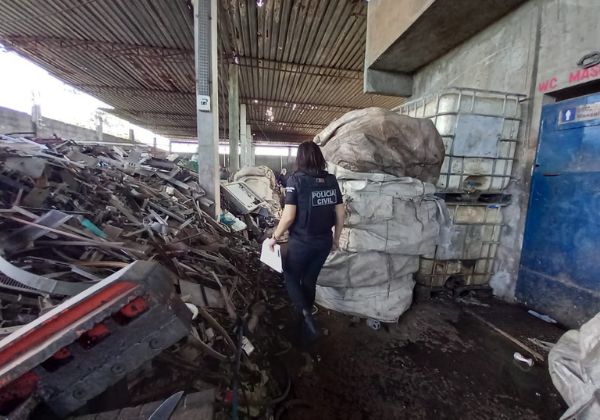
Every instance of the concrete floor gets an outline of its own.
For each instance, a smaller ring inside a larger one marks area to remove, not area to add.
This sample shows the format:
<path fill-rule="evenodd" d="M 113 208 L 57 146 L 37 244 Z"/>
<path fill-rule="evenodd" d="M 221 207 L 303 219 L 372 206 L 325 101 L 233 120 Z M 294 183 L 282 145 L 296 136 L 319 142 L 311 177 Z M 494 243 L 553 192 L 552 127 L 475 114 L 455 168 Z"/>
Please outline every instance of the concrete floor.
<path fill-rule="evenodd" d="M 526 343 L 528 336 L 554 342 L 564 331 L 528 315 L 524 309 L 490 299 L 485 301 L 488 307 L 459 304 L 448 298 L 437 298 L 430 301 L 415 304 L 399 321 L 378 331 L 371 330 L 364 322 L 353 323 L 351 318 L 321 309 L 317 317 L 320 326 L 328 331 L 307 353 L 292 351 L 285 356 L 287 365 L 293 368 L 294 379 L 291 400 L 287 402 L 288 409 L 281 413 L 280 419 L 343 419 L 348 420 L 377 419 L 557 419 L 567 407 L 552 385 L 546 364 L 527 369 L 513 360 L 513 354 L 520 349 L 464 310 L 473 311 Z"/>

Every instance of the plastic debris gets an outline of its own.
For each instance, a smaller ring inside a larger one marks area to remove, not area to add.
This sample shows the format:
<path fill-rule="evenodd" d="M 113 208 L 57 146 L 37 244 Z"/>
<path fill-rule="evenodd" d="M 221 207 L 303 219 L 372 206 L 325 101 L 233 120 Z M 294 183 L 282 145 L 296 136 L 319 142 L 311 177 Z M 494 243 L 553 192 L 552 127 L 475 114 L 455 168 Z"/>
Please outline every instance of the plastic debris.
<path fill-rule="evenodd" d="M 528 310 L 528 313 L 533 316 L 544 321 L 548 323 L 556 324 L 558 322 L 557 321 L 547 315 L 543 314 L 541 314 L 533 310 Z"/>
<path fill-rule="evenodd" d="M 526 364 L 530 367 L 531 367 L 535 364 L 534 363 L 533 359 L 525 357 L 521 354 L 522 353 L 516 352 L 514 354 L 514 359 L 518 361 Z"/>
<path fill-rule="evenodd" d="M 381 327 L 381 322 L 377 320 L 371 318 L 367 318 L 366 323 L 370 328 L 376 331 L 380 329 Z"/>

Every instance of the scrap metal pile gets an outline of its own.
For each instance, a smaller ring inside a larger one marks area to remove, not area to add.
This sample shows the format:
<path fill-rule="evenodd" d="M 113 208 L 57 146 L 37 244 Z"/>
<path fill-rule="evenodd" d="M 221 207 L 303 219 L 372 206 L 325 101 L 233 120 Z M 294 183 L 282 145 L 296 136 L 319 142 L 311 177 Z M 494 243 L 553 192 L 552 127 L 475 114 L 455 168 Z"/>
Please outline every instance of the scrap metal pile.
<path fill-rule="evenodd" d="M 88 402 L 114 384 L 120 385 L 119 403 L 105 409 L 121 408 L 161 400 L 178 391 L 197 392 L 215 389 L 217 411 L 241 410 L 252 416 L 267 414 L 290 388 L 285 372 L 266 356 L 269 351 L 279 351 L 286 343 L 264 317 L 272 307 L 283 306 L 280 277 L 260 266 L 256 244 L 209 217 L 206 211 L 212 204 L 199 184 L 197 174 L 178 165 L 173 159 L 160 157 L 142 149 L 100 145 L 83 145 L 59 139 L 45 145 L 30 140 L 0 136 L 0 335 L 0 415 L 15 410 L 30 411 L 42 400 L 37 410 L 49 409 L 59 416 L 89 412 Z"/>

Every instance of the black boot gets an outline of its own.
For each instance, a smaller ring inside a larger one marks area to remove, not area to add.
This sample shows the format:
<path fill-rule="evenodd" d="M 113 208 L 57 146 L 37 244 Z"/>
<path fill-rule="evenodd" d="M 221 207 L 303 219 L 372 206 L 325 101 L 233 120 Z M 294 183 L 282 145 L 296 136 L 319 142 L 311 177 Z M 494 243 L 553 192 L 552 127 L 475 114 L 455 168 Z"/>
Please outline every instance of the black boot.
<path fill-rule="evenodd" d="M 319 336 L 319 332 L 314 319 L 311 313 L 310 309 L 303 309 L 302 313 L 304 321 L 304 326 L 307 334 L 306 338 L 310 341 L 314 341 Z"/>

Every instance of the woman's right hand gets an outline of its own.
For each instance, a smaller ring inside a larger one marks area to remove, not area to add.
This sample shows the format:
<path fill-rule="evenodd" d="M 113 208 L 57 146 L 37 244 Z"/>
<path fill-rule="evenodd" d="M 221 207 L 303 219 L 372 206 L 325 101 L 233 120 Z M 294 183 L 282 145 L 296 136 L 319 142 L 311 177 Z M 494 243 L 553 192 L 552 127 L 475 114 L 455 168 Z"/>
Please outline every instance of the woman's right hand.
<path fill-rule="evenodd" d="M 339 250 L 339 239 L 336 239 L 334 238 L 331 251 L 334 252 Z"/>
<path fill-rule="evenodd" d="M 268 244 L 271 251 L 274 252 L 275 250 L 275 246 L 277 242 L 278 241 L 274 238 L 276 237 L 272 237 L 265 240 L 268 241 Z"/>

